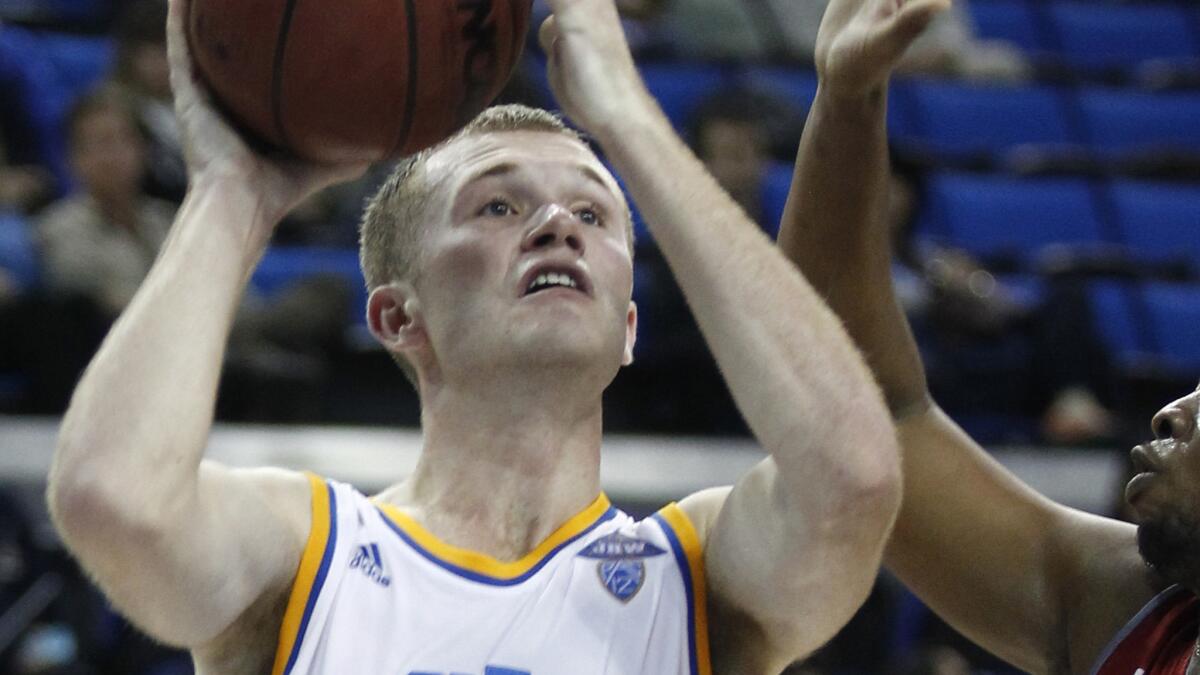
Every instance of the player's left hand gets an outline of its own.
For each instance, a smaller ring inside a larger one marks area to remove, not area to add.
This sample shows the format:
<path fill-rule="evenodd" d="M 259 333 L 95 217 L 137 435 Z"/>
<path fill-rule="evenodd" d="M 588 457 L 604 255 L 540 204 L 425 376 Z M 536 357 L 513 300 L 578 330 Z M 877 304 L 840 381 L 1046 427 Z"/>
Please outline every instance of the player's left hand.
<path fill-rule="evenodd" d="M 823 86 L 841 95 L 859 96 L 883 86 L 905 52 L 938 13 L 950 8 L 951 0 L 830 0 L 819 30 L 815 53 L 815 64 Z"/>
<path fill-rule="evenodd" d="M 653 100 L 647 92 L 637 71 L 613 0 L 547 0 L 553 14 L 540 27 L 539 40 L 548 57 L 548 77 L 556 98 L 563 109 L 575 122 L 594 135 L 602 137 L 620 121 L 654 109 Z"/>

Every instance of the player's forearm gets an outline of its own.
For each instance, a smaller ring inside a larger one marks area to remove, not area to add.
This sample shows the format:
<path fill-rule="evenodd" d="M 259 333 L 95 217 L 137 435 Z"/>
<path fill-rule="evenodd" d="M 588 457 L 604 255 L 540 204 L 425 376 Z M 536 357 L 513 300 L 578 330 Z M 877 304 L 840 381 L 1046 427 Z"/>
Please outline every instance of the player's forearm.
<path fill-rule="evenodd" d="M 261 251 L 246 223 L 255 216 L 250 201 L 231 191 L 195 188 L 184 203 L 171 234 L 151 272 L 100 348 L 78 385 L 62 424 L 50 480 L 49 500 L 59 525 L 68 533 L 108 532 L 97 519 L 167 517 L 180 502 L 193 494 L 199 466 L 211 424 L 226 339 L 247 273 Z"/>
<path fill-rule="evenodd" d="M 865 356 L 894 414 L 902 414 L 925 405 L 927 397 L 923 368 L 904 315 L 895 300 L 891 276 L 889 234 L 886 215 L 890 190 L 885 117 L 886 94 L 883 88 L 866 95 L 836 98 L 822 86 L 810 113 L 798 153 L 793 181 L 780 230 L 779 245 L 839 316 Z"/>
<path fill-rule="evenodd" d="M 884 405 L 866 367 L 837 320 L 805 280 L 715 182 L 657 113 L 645 116 L 630 114 L 620 126 L 601 135 L 601 142 L 627 182 L 683 290 L 742 413 L 760 442 L 775 456 L 784 480 L 818 499 L 891 487 L 899 476 L 894 436 Z M 812 490 L 816 481 L 823 481 L 830 490 Z"/>

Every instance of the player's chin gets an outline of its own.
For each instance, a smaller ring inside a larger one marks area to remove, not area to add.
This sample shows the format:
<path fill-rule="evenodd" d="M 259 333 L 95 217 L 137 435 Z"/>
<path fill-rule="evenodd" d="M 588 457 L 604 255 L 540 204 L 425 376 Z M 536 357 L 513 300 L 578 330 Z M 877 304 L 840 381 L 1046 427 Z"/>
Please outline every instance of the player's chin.
<path fill-rule="evenodd" d="M 1144 561 L 1169 582 L 1182 582 L 1191 579 L 1200 568 L 1200 520 L 1167 511 L 1158 511 L 1143 518 L 1137 530 L 1137 539 L 1139 551 Z"/>

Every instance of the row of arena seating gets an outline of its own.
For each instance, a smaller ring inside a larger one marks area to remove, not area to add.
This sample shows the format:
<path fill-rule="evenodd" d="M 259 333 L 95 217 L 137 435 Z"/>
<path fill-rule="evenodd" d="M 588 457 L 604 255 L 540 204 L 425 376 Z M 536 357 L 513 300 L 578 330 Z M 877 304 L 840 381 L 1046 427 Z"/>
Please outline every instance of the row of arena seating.
<path fill-rule="evenodd" d="M 1095 317 L 1095 328 L 1119 367 L 1126 373 L 1163 373 L 1175 378 L 1195 379 L 1200 376 L 1200 285 L 1179 283 L 1135 283 L 1104 281 L 1091 283 L 1089 298 Z"/>
<path fill-rule="evenodd" d="M 1097 86 L 1075 87 L 1043 84 L 1027 86 L 982 86 L 934 80 L 899 79 L 892 89 L 888 124 L 899 148 L 931 156 L 935 162 L 968 162 L 982 157 L 1002 161 L 1009 154 L 1035 145 L 1052 152 L 1089 155 L 1100 160 L 1118 160 L 1166 150 L 1200 153 L 1200 91 L 1154 92 Z M 19 99 L 46 164 L 68 185 L 61 138 L 61 122 L 72 101 L 107 74 L 113 59 L 113 46 L 107 38 L 67 35 L 7 26 L 0 34 L 0 80 L 7 82 L 5 96 Z M 815 96 L 817 81 L 814 72 L 802 68 L 688 63 L 650 63 L 641 68 L 649 88 L 658 97 L 671 121 L 683 130 L 699 104 L 713 92 L 742 85 L 772 93 L 804 110 Z M 534 65 L 529 72 L 534 79 L 544 78 L 544 70 Z M 1161 7 L 1115 8 L 1159 11 Z M 1141 41 L 1152 46 L 1166 41 L 1153 39 Z"/>
<path fill-rule="evenodd" d="M 1118 4 L 1104 0 L 971 0 L 965 3 L 980 37 L 1008 41 L 1036 58 L 1058 61 L 1082 71 L 1125 69 L 1150 61 L 1188 63 L 1200 58 L 1200 12 L 1194 4 L 1182 2 L 1145 2 Z M 53 24 L 55 19 L 68 24 L 101 20 L 111 15 L 115 3 L 111 0 L 0 0 L 0 19 Z"/>
<path fill-rule="evenodd" d="M 928 156 L 931 163 L 964 163 L 980 158 L 1003 162 L 1009 154 L 1037 148 L 1050 153 L 1093 156 L 1096 160 L 1119 160 L 1164 151 L 1200 153 L 1200 91 L 1157 92 L 1105 86 L 1027 85 L 981 85 L 941 80 L 896 78 L 889 95 L 889 131 L 900 149 Z M 747 89 L 765 93 L 805 111 L 815 98 L 818 82 L 815 72 L 804 68 L 693 63 L 650 63 L 641 65 L 642 77 L 672 123 L 680 130 L 686 129 L 698 107 L 715 92 Z M 546 97 L 550 96 L 543 69 L 534 66 L 529 72 Z"/>
<path fill-rule="evenodd" d="M 970 0 L 966 4 L 979 35 L 984 38 L 1004 40 L 1021 48 L 1035 58 L 1060 60 L 1072 68 L 1087 72 L 1135 68 L 1149 62 L 1174 62 L 1191 65 L 1200 57 L 1200 12 L 1193 3 L 1147 2 L 1124 4 L 1094 0 Z"/>
<path fill-rule="evenodd" d="M 1200 273 L 1200 185 L 1127 181 L 1093 181 L 1081 178 L 1023 178 L 1003 175 L 935 172 L 926 181 L 926 204 L 918 230 L 921 235 L 964 249 L 985 259 L 1008 258 L 1019 267 L 1033 268 L 1039 255 L 1049 246 L 1058 245 L 1096 249 L 1118 249 L 1149 265 L 1180 261 Z"/>

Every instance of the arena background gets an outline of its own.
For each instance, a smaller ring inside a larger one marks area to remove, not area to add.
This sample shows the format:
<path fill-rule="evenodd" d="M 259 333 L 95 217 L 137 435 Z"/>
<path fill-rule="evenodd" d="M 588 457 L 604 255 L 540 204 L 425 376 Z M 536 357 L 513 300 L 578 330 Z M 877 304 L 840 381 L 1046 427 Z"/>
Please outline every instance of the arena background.
<path fill-rule="evenodd" d="M 1146 435 L 1155 409 L 1195 388 L 1200 369 L 1200 9 L 1192 2 L 1110 2 L 1103 0 L 960 0 L 908 56 L 891 90 L 889 116 L 895 172 L 892 213 L 898 293 L 914 325 L 938 400 L 970 433 L 1033 487 L 1066 504 L 1120 518 L 1127 449 Z M 176 674 L 192 672 L 186 656 L 152 644 L 112 613 L 57 543 L 41 497 L 58 421 L 76 378 L 121 305 L 103 256 L 62 256 L 58 232 L 67 225 L 104 227 L 105 204 L 169 210 L 182 194 L 178 143 L 166 109 L 160 0 L 0 0 L 0 673 Z M 325 192 L 287 220 L 253 280 L 226 367 L 210 456 L 239 465 L 269 464 L 308 469 L 373 490 L 406 475 L 420 447 L 415 395 L 361 325 L 364 293 L 354 248 L 357 212 L 387 168 L 379 167 L 360 183 Z M 810 50 L 824 0 L 618 0 L 647 83 L 675 125 L 744 208 L 773 234 L 787 193 L 791 161 L 816 84 Z M 759 458 L 649 234 L 639 222 L 635 296 L 643 318 L 635 363 L 621 374 L 606 396 L 605 488 L 620 506 L 642 515 L 695 489 L 729 481 Z M 794 672 L 839 674 L 1011 672 L 950 632 L 887 574 L 844 634 Z M 538 48 L 531 41 L 519 72 L 501 99 L 552 107 Z M 113 166 L 136 175 L 132 188 L 118 184 Z M 535 21 L 548 11 L 537 1 Z"/>

